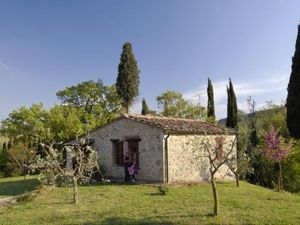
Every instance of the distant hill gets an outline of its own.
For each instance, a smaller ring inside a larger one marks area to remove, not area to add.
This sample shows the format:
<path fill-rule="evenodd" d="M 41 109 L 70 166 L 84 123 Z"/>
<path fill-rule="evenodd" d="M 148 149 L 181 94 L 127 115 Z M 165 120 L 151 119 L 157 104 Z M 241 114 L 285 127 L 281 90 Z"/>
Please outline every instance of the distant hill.
<path fill-rule="evenodd" d="M 273 114 L 279 111 L 281 111 L 285 109 L 285 106 L 280 106 L 273 108 L 269 109 L 265 109 L 256 111 L 255 114 L 256 118 L 257 118 L 270 115 L 271 114 Z M 218 124 L 225 127 L 226 123 L 227 118 L 223 118 L 218 121 Z M 244 114 L 244 117 L 248 120 L 250 120 L 251 116 L 251 113 L 246 113 L 248 114 Z"/>

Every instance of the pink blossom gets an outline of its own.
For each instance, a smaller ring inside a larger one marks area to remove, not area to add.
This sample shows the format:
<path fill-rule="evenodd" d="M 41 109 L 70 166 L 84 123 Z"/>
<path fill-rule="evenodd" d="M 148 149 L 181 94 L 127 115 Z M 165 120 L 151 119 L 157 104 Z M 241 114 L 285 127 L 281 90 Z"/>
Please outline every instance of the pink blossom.
<path fill-rule="evenodd" d="M 285 141 L 285 139 L 280 136 L 276 130 L 272 127 L 270 131 L 264 136 L 264 143 L 263 147 L 260 152 L 263 155 L 269 160 L 278 162 L 283 160 L 285 159 L 290 155 L 291 151 L 292 145 L 291 141 Z"/>

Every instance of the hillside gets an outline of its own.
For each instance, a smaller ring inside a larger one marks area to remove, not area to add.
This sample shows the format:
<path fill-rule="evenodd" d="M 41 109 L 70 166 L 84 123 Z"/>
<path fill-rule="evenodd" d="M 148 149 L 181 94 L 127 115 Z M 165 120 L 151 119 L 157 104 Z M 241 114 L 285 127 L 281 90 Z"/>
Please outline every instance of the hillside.
<path fill-rule="evenodd" d="M 31 202 L 20 203 L 11 207 L 0 210 L 0 224 L 28 224 L 32 225 L 53 224 L 89 224 L 93 225 L 97 224 L 110 225 L 157 225 L 162 224 L 166 225 L 181 224 L 265 224 L 300 224 L 300 196 L 286 193 L 278 193 L 274 191 L 243 182 L 241 182 L 241 188 L 236 188 L 233 183 L 218 183 L 221 203 L 220 216 L 216 217 L 211 217 L 212 207 L 211 187 L 208 183 L 189 186 L 170 186 L 169 191 L 166 196 L 158 195 L 155 187 L 148 185 L 100 185 L 79 187 L 80 199 L 80 203 L 76 205 L 71 204 L 71 195 L 72 193 L 70 188 L 58 188 L 53 191 L 39 196 Z"/>
<path fill-rule="evenodd" d="M 274 108 L 268 109 L 264 109 L 256 111 L 255 114 L 256 119 L 258 119 L 263 118 L 267 116 L 272 115 L 279 112 L 285 112 L 285 110 L 286 110 L 284 106 L 277 106 Z M 219 120 L 218 119 L 218 124 L 224 126 L 226 125 L 226 122 L 227 118 L 223 118 Z M 250 121 L 252 115 L 251 113 L 247 113 L 242 116 L 244 117 L 239 119 L 244 119 L 244 118 Z"/>

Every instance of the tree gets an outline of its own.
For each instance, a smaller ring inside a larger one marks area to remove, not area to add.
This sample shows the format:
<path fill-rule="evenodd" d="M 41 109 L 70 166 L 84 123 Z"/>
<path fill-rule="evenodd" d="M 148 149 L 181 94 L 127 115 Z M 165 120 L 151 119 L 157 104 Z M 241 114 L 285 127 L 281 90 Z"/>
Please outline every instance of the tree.
<path fill-rule="evenodd" d="M 237 127 L 237 107 L 236 96 L 233 87 L 231 79 L 229 79 L 229 87 L 227 87 L 227 94 L 228 98 L 227 109 L 227 117 L 226 126 L 230 128 L 236 129 Z"/>
<path fill-rule="evenodd" d="M 217 136 L 214 140 L 210 138 L 206 136 L 200 141 L 196 141 L 193 143 L 193 151 L 196 160 L 200 160 L 202 158 L 208 159 L 209 164 L 210 180 L 212 187 L 212 191 L 213 195 L 214 203 L 213 211 L 215 216 L 217 216 L 219 212 L 219 196 L 215 179 L 216 174 L 223 165 L 228 165 L 232 166 L 231 169 L 235 171 L 236 166 L 234 166 L 236 157 L 236 140 L 237 142 L 236 136 L 233 140 L 229 138 L 226 139 L 226 137 L 221 135 Z M 222 146 L 227 146 L 229 150 L 224 150 Z"/>
<path fill-rule="evenodd" d="M 48 131 L 48 139 L 47 137 L 48 142 L 58 142 L 70 140 L 78 138 L 81 135 L 85 133 L 90 130 L 89 125 L 93 127 L 96 126 L 95 121 L 89 120 L 89 123 L 85 123 L 84 120 L 86 118 L 87 114 L 84 109 L 78 108 L 71 106 L 57 105 L 49 110 L 45 123 L 45 127 L 47 127 Z"/>
<path fill-rule="evenodd" d="M 117 92 L 119 96 L 122 100 L 122 104 L 127 113 L 128 113 L 129 109 L 133 102 L 135 97 L 139 94 L 139 82 L 140 84 L 139 73 L 140 73 L 138 69 L 137 62 L 132 51 L 132 46 L 130 42 L 126 42 L 123 46 L 123 50 L 121 54 L 120 61 L 118 68 L 118 74 L 116 84 Z"/>
<path fill-rule="evenodd" d="M 197 119 L 204 118 L 206 113 L 205 114 L 205 109 L 204 107 L 200 107 L 188 101 L 183 98 L 182 94 L 174 91 L 166 91 L 156 98 L 157 102 L 158 102 L 158 106 L 161 110 L 161 114 L 162 116 L 171 117 L 188 118 L 193 119 Z"/>
<path fill-rule="evenodd" d="M 146 115 L 149 114 L 149 109 L 147 104 L 145 98 L 143 98 L 142 103 L 142 109 L 141 113 L 142 115 Z"/>
<path fill-rule="evenodd" d="M 34 162 L 30 165 L 31 171 L 39 171 L 41 175 L 52 171 L 55 177 L 61 176 L 65 176 L 71 178 L 72 182 L 73 198 L 73 203 L 75 204 L 79 202 L 78 193 L 78 188 L 77 188 L 79 180 L 83 181 L 87 178 L 89 180 L 95 171 L 99 171 L 98 162 L 98 158 L 95 150 L 93 150 L 83 139 L 79 143 L 73 144 L 68 144 L 64 145 L 65 150 L 67 151 L 67 155 L 69 155 L 72 162 L 72 168 L 65 166 L 66 160 L 63 156 L 62 152 L 54 147 L 56 143 L 48 144 L 43 144 L 44 150 L 46 156 L 42 158 L 40 155 L 36 155 Z"/>
<path fill-rule="evenodd" d="M 278 167 L 277 188 L 278 191 L 283 190 L 282 177 L 282 171 L 281 162 L 286 159 L 291 155 L 292 143 L 291 141 L 288 141 L 281 136 L 279 134 L 272 126 L 270 130 L 270 131 L 264 135 L 264 141 L 263 146 L 260 151 L 260 152 L 266 159 L 271 161 L 277 163 Z"/>
<path fill-rule="evenodd" d="M 215 122 L 215 113 L 214 102 L 214 98 L 213 87 L 210 79 L 208 78 L 207 94 L 208 98 L 207 109 L 207 117 L 208 117 L 210 121 Z"/>
<path fill-rule="evenodd" d="M 8 157 L 10 161 L 14 164 L 20 169 L 21 173 L 24 177 L 24 180 L 29 171 L 30 165 L 36 155 L 35 153 L 36 153 L 35 149 L 33 148 L 28 147 L 28 145 L 21 143 L 14 145 L 8 152 Z"/>
<path fill-rule="evenodd" d="M 96 82 L 89 80 L 70 87 L 65 88 L 64 90 L 58 91 L 56 95 L 61 101 L 63 105 L 73 107 L 84 110 L 86 112 L 85 116 L 81 117 L 83 123 L 85 121 L 86 117 L 93 118 L 99 122 L 95 125 L 101 125 L 117 117 L 121 110 L 121 100 L 118 95 L 116 89 L 115 85 L 109 86 L 104 85 L 100 79 Z"/>
<path fill-rule="evenodd" d="M 11 171 L 9 170 L 8 163 L 9 159 L 8 158 L 8 150 L 6 149 L 1 149 L 3 150 L 0 149 L 0 177 L 4 175 L 5 176 L 9 176 Z"/>
<path fill-rule="evenodd" d="M 294 55 L 292 59 L 292 65 L 290 78 L 288 86 L 288 92 L 286 105 L 287 107 L 287 117 L 286 119 L 288 128 L 290 132 L 291 136 L 297 139 L 300 139 L 300 117 L 299 119 L 300 111 L 300 87 L 299 89 L 300 83 L 300 25 L 298 25 L 298 31 L 296 43 L 295 47 L 295 51 Z"/>
<path fill-rule="evenodd" d="M 47 130 L 44 125 L 47 117 L 47 111 L 44 109 L 42 104 L 34 104 L 29 108 L 23 106 L 16 110 L 15 110 L 9 114 L 9 117 L 2 122 L 1 133 L 15 143 L 25 143 L 33 145 L 45 140 L 47 137 Z M 8 148 L 12 144 L 8 143 Z"/>

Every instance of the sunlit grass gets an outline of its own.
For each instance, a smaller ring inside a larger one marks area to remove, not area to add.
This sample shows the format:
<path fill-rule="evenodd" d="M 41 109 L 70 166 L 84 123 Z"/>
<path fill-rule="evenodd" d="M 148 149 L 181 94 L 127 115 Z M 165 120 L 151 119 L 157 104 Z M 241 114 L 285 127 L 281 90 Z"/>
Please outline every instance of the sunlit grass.
<path fill-rule="evenodd" d="M 145 225 L 172 224 L 300 224 L 300 196 L 286 193 L 280 193 L 243 182 L 241 182 L 241 187 L 236 188 L 234 183 L 218 183 L 221 204 L 219 217 L 212 217 L 212 210 L 213 204 L 212 199 L 211 188 L 209 184 L 202 184 L 190 186 L 170 186 L 169 190 L 165 196 L 157 194 L 158 192 L 155 187 L 147 185 L 105 185 L 85 186 L 79 188 L 79 195 L 80 201 L 78 205 L 72 205 L 72 192 L 70 188 L 58 188 L 50 192 L 41 195 L 31 202 L 20 203 L 5 209 L 0 210 L 0 224 L 91 224 L 118 225 L 123 224 L 130 225 L 147 224 Z"/>

